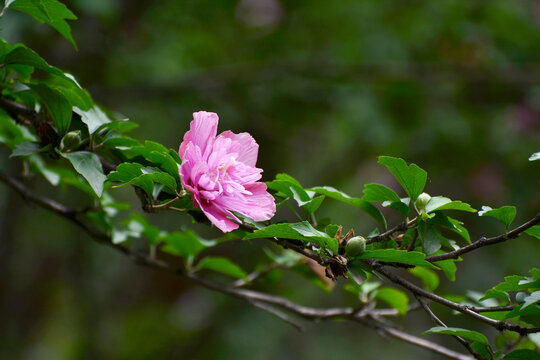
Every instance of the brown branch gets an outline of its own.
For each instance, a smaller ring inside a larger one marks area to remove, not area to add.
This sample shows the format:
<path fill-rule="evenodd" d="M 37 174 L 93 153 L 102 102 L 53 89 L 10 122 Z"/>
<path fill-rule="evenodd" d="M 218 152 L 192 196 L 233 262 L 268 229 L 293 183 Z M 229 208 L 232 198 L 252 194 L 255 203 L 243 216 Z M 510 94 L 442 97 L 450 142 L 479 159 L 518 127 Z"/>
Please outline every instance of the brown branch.
<path fill-rule="evenodd" d="M 518 237 L 521 233 L 534 226 L 540 223 L 540 212 L 534 218 L 506 233 L 495 237 L 487 238 L 483 237 L 476 241 L 472 243 L 454 251 L 447 253 L 438 255 L 434 255 L 426 257 L 427 261 L 433 262 L 450 259 L 456 259 L 462 255 L 477 249 L 484 246 L 496 244 L 502 242 Z"/>
<path fill-rule="evenodd" d="M 405 231 L 412 227 L 416 222 L 417 218 L 415 218 L 411 220 L 410 221 L 399 224 L 392 228 L 378 235 L 371 238 L 366 239 L 366 244 L 371 244 L 371 243 L 383 241 L 388 239 L 396 232 L 401 231 Z"/>
<path fill-rule="evenodd" d="M 479 314 L 475 307 L 459 304 L 446 299 L 426 290 L 385 269 L 384 264 L 382 264 L 377 261 L 368 261 L 375 270 L 383 275 L 392 282 L 401 286 L 407 289 L 416 295 L 418 295 L 436 302 L 475 318 L 500 330 L 506 329 L 517 332 L 521 335 L 525 335 L 530 333 L 539 332 L 540 328 L 525 328 L 503 321 L 498 321 Z"/>
<path fill-rule="evenodd" d="M 158 270 L 170 272 L 189 279 L 204 287 L 244 300 L 264 310 L 297 327 L 299 325 L 293 321 L 287 315 L 271 306 L 272 305 L 279 307 L 301 317 L 312 320 L 339 318 L 355 320 L 367 326 L 377 329 L 385 334 L 446 356 L 452 359 L 463 360 L 470 360 L 470 358 L 432 342 L 410 335 L 382 324 L 370 322 L 367 318 L 376 319 L 381 316 L 395 316 L 399 313 L 394 309 L 362 309 L 358 310 L 350 307 L 340 308 L 315 308 L 299 305 L 285 298 L 249 290 L 225 286 L 199 276 L 193 273 L 186 273 L 183 269 L 177 268 L 166 262 L 117 244 L 113 244 L 110 237 L 106 234 L 86 224 L 77 217 L 81 212 L 63 205 L 51 199 L 33 194 L 19 181 L 13 177 L 0 173 L 0 180 L 16 191 L 26 200 L 67 219 L 80 227 L 89 234 L 91 238 L 98 242 L 109 246 L 129 257 L 138 264 Z"/>
<path fill-rule="evenodd" d="M 435 324 L 446 328 L 448 326 L 443 322 L 435 315 L 426 302 L 422 297 L 417 294 L 414 294 L 417 300 L 421 306 Z M 482 360 L 486 360 L 482 356 L 472 349 L 470 345 L 466 340 L 459 336 L 452 335 L 455 339 L 463 345 L 467 350 L 467 351 L 473 355 L 475 359 Z"/>

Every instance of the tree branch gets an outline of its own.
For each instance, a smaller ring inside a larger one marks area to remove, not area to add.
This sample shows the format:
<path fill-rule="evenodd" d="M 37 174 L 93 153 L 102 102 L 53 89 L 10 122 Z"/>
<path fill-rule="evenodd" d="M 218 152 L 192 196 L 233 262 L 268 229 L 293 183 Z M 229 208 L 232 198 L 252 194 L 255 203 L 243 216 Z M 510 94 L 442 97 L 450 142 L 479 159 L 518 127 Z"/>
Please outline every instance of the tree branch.
<path fill-rule="evenodd" d="M 429 307 L 425 300 L 419 295 L 415 294 L 416 299 L 424 310 L 428 315 L 433 322 L 438 326 L 447 327 L 447 325 L 438 318 Z M 459 336 L 452 335 L 455 339 L 461 343 L 467 350 L 467 351 L 473 355 L 475 359 L 482 360 L 486 360 L 482 356 L 473 350 L 470 345 L 466 340 Z"/>
<path fill-rule="evenodd" d="M 525 328 L 503 321 L 498 321 L 479 314 L 475 307 L 459 304 L 446 299 L 419 287 L 403 278 L 391 272 L 384 268 L 384 265 L 376 261 L 369 261 L 373 268 L 392 282 L 401 286 L 407 289 L 416 295 L 418 295 L 436 302 L 475 318 L 500 330 L 506 329 L 517 332 L 521 335 L 525 335 L 530 333 L 539 332 L 540 328 Z"/>
<path fill-rule="evenodd" d="M 83 229 L 96 241 L 109 246 L 133 259 L 135 263 L 158 270 L 165 271 L 187 278 L 202 286 L 246 301 L 274 315 L 296 327 L 300 326 L 291 319 L 284 313 L 276 309 L 272 305 L 279 307 L 305 319 L 316 320 L 337 318 L 350 319 L 375 329 L 387 335 L 446 356 L 452 359 L 463 360 L 470 360 L 471 358 L 453 351 L 437 344 L 408 334 L 380 323 L 369 322 L 368 318 L 376 319 L 382 316 L 396 316 L 400 314 L 394 309 L 362 309 L 358 310 L 350 307 L 340 308 L 315 308 L 299 305 L 285 298 L 249 290 L 236 288 L 219 284 L 193 273 L 187 273 L 182 269 L 175 267 L 168 263 L 159 259 L 153 258 L 148 255 L 117 244 L 113 244 L 110 237 L 106 234 L 86 224 L 76 216 L 81 212 L 63 205 L 51 199 L 33 194 L 16 178 L 0 173 L 0 180 L 16 191 L 26 200 L 67 219 Z"/>
<path fill-rule="evenodd" d="M 433 262 L 450 259 L 456 259 L 463 254 L 470 252 L 484 246 L 496 244 L 502 242 L 518 237 L 521 233 L 534 226 L 540 223 L 540 212 L 534 218 L 506 233 L 495 237 L 487 238 L 483 237 L 476 241 L 470 244 L 458 249 L 454 251 L 443 254 L 438 255 L 434 255 L 426 257 L 426 261 Z"/>

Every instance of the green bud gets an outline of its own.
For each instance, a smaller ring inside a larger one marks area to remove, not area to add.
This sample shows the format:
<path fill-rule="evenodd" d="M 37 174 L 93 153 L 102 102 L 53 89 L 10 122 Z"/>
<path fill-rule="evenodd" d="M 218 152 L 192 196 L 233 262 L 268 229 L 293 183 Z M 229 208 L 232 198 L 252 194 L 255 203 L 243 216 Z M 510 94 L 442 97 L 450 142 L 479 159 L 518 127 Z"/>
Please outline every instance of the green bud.
<path fill-rule="evenodd" d="M 424 192 L 423 193 L 419 195 L 415 202 L 415 206 L 418 211 L 418 212 L 422 212 L 425 208 L 428 202 L 430 201 L 431 197 L 430 195 Z"/>
<path fill-rule="evenodd" d="M 348 240 L 345 247 L 345 255 L 349 257 L 352 257 L 357 256 L 363 253 L 366 249 L 366 241 L 364 237 L 360 236 L 356 236 Z"/>
<path fill-rule="evenodd" d="M 515 298 L 517 303 L 521 304 L 525 302 L 525 298 L 529 296 L 529 294 L 525 292 L 518 292 L 517 294 L 516 292 Z"/>
<path fill-rule="evenodd" d="M 70 150 L 75 150 L 80 146 L 81 142 L 81 133 L 80 129 L 79 130 L 69 132 L 62 138 L 61 143 L 61 147 L 63 151 Z"/>

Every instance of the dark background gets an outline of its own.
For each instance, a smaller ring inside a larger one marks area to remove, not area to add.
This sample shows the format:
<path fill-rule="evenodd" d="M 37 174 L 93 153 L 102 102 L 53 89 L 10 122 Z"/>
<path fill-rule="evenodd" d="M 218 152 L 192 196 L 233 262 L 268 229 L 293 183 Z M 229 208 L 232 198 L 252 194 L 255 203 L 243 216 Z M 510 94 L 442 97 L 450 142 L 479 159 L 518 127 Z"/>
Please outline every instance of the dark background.
<path fill-rule="evenodd" d="M 329 185 L 359 197 L 365 183 L 378 182 L 400 189 L 377 160 L 378 155 L 399 156 L 428 170 L 427 193 L 468 201 L 473 207 L 518 205 L 516 223 L 525 221 L 540 210 L 539 165 L 526 159 L 540 148 L 540 1 L 353 1 L 303 0 L 179 1 L 82 0 L 65 2 L 80 18 L 71 24 L 79 52 L 51 28 L 12 10 L 0 19 L 1 36 L 12 42 L 24 42 L 53 64 L 74 74 L 95 100 L 141 124 L 132 135 L 141 140 L 153 140 L 177 149 L 194 111 L 214 111 L 220 115 L 220 130 L 248 131 L 260 142 L 259 166 L 265 169 L 264 180 L 271 180 L 278 172 L 287 172 L 307 186 Z M 130 260 L 92 242 L 75 227 L 42 210 L 29 208 L 18 196 L 1 187 L 0 192 L 0 358 L 13 359 L 412 359 L 441 358 L 409 345 L 385 340 L 360 325 L 336 322 L 308 324 L 304 333 L 243 302 L 198 288 L 184 280 L 133 265 Z M 457 284 L 441 280 L 441 293 L 483 292 L 511 273 L 525 274 L 530 267 L 538 265 L 539 242 L 526 237 L 476 253 L 459 265 Z M 337 288 L 331 297 L 293 273 L 286 273 L 280 284 L 268 288 L 310 306 L 354 304 L 354 300 Z M 319 212 L 363 234 L 376 226 L 365 214 L 328 200 Z M 467 214 L 458 216 L 467 223 L 473 238 L 499 234 L 503 228 L 494 220 Z M 217 250 L 230 255 L 249 269 L 251 256 L 260 256 L 260 247 L 235 242 Z M 189 222 L 179 214 L 150 215 L 151 222 L 171 230 Z M 432 326 L 424 314 L 419 312 L 404 324 L 415 336 Z M 484 330 L 434 306 L 451 325 Z M 18 167 L 3 148 L 0 166 L 10 171 Z M 36 190 L 54 196 L 56 191 L 37 178 Z M 75 203 L 81 195 L 73 190 L 58 195 Z M 130 189 L 112 192 L 122 199 L 136 199 Z M 197 230 L 209 239 L 219 232 L 196 226 Z M 425 337 L 446 342 L 443 336 L 430 335 Z"/>

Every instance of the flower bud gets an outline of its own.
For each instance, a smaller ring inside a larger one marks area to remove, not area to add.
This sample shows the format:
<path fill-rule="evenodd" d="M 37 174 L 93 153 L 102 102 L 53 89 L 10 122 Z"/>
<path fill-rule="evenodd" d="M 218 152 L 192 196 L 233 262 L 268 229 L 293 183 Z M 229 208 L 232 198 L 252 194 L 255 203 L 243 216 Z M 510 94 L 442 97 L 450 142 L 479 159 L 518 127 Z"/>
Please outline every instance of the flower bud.
<path fill-rule="evenodd" d="M 349 239 L 345 246 L 345 254 L 346 256 L 351 257 L 357 256 L 363 253 L 366 249 L 366 241 L 364 237 L 360 236 L 356 236 L 350 239 Z"/>
<path fill-rule="evenodd" d="M 431 197 L 430 195 L 424 192 L 423 193 L 419 195 L 415 202 L 415 206 L 418 212 L 422 212 L 425 208 L 428 202 L 430 201 Z"/>
<path fill-rule="evenodd" d="M 516 302 L 519 304 L 521 304 L 525 302 L 525 298 L 529 296 L 529 294 L 525 292 L 517 292 L 515 296 Z"/>
<path fill-rule="evenodd" d="M 70 150 L 75 150 L 80 146 L 81 142 L 81 131 L 79 130 L 75 130 L 77 131 L 72 131 L 67 133 L 62 139 L 61 142 L 61 146 L 63 151 Z"/>

